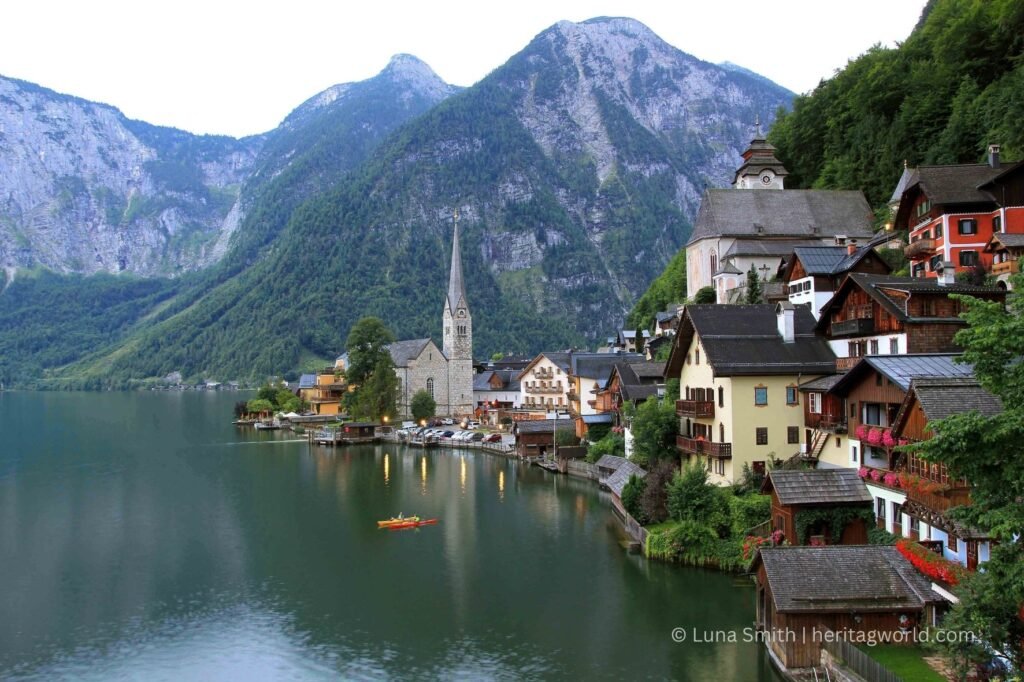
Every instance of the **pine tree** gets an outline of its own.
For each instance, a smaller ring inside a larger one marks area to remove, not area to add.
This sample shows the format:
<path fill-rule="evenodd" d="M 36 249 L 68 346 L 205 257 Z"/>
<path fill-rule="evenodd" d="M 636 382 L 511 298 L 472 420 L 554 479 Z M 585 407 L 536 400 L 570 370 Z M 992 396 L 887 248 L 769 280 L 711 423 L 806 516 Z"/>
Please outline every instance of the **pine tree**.
<path fill-rule="evenodd" d="M 750 304 L 757 304 L 762 302 L 763 292 L 762 286 L 755 267 L 752 263 L 747 273 L 747 285 L 745 303 Z"/>

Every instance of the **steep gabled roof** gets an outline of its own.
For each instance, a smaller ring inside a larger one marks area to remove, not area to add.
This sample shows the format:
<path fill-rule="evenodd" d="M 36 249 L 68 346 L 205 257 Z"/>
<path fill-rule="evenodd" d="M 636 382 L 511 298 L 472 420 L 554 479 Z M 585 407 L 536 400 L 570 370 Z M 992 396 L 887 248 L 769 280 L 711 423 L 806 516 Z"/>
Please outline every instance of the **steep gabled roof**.
<path fill-rule="evenodd" d="M 791 470 L 777 469 L 769 472 L 761 491 L 769 494 L 773 488 L 782 505 L 863 504 L 870 505 L 873 499 L 864 482 L 855 469 L 836 469 Z"/>
<path fill-rule="evenodd" d="M 1012 233 L 996 233 L 991 237 L 989 242 L 985 248 L 985 252 L 998 251 L 1000 245 L 1008 249 L 1017 249 L 1024 248 L 1024 234 Z"/>
<path fill-rule="evenodd" d="M 863 246 L 856 249 L 852 255 L 845 246 L 816 246 L 801 246 L 794 249 L 792 258 L 788 259 L 785 273 L 783 280 L 788 281 L 796 261 L 800 261 L 806 274 L 810 276 L 834 276 L 848 272 L 870 254 L 873 254 L 888 270 L 892 270 L 871 246 Z"/>
<path fill-rule="evenodd" d="M 980 164 L 965 164 L 920 166 L 915 170 L 907 189 L 911 189 L 918 185 L 933 204 L 949 205 L 958 204 L 993 203 L 993 196 L 978 188 L 1007 170 L 1003 167 L 994 168 L 986 163 Z"/>
<path fill-rule="evenodd" d="M 806 190 L 762 190 L 710 189 L 705 192 L 688 245 L 701 239 L 722 236 L 751 236 L 760 234 L 764 236 L 813 239 L 841 235 L 859 239 L 872 237 L 873 214 L 861 191 Z"/>
<path fill-rule="evenodd" d="M 612 367 L 616 364 L 622 362 L 638 362 L 644 360 L 644 356 L 636 353 L 572 353 L 570 371 L 572 375 L 592 379 L 605 379 L 609 377 Z"/>
<path fill-rule="evenodd" d="M 776 612 L 784 613 L 845 612 L 888 612 L 896 610 L 921 610 L 926 603 L 941 602 L 943 598 L 931 589 L 931 582 L 918 573 L 894 546 L 870 545 L 833 545 L 829 546 L 790 546 L 761 549 L 753 567 L 763 564 Z"/>
<path fill-rule="evenodd" d="M 975 410 L 984 416 L 994 416 L 1003 412 L 1003 405 L 1000 399 L 982 387 L 974 376 L 962 376 L 960 377 L 915 377 L 911 383 L 910 390 L 916 397 L 927 420 L 932 421 Z"/>
<path fill-rule="evenodd" d="M 567 351 L 559 352 L 543 352 L 534 357 L 518 374 L 517 379 L 522 380 L 532 368 L 543 359 L 547 359 L 553 364 L 564 372 L 568 373 L 570 368 L 572 353 Z"/>
<path fill-rule="evenodd" d="M 430 338 L 420 339 L 397 341 L 390 344 L 387 347 L 391 355 L 395 367 L 407 367 L 411 361 L 417 358 L 421 353 L 428 343 L 432 343 Z"/>
<path fill-rule="evenodd" d="M 925 321 L 930 322 L 943 322 L 951 324 L 966 324 L 957 317 L 943 318 L 915 318 L 908 315 L 904 307 L 905 297 L 892 297 L 891 292 L 932 295 L 965 294 L 986 298 L 1000 298 L 1005 296 L 1005 291 L 998 288 L 957 283 L 942 285 L 937 278 L 916 278 L 864 273 L 850 273 L 830 300 L 822 307 L 817 329 L 824 332 L 831 323 L 831 312 L 835 309 L 841 307 L 846 297 L 853 288 L 860 288 L 881 305 L 884 310 L 900 321 L 907 322 Z"/>
<path fill-rule="evenodd" d="M 801 374 L 831 374 L 835 372 L 835 356 L 826 340 L 814 333 L 814 318 L 806 305 L 794 306 L 795 340 L 786 344 L 779 333 L 775 306 L 770 304 L 750 305 L 687 305 L 666 370 L 666 376 L 678 376 L 694 335 L 699 335 L 708 361 L 717 376 L 757 376 Z"/>
<path fill-rule="evenodd" d="M 575 430 L 575 426 L 574 421 L 570 418 L 563 419 L 548 419 L 517 421 L 514 428 L 516 434 L 553 434 L 556 427 L 558 431 L 566 431 Z"/>

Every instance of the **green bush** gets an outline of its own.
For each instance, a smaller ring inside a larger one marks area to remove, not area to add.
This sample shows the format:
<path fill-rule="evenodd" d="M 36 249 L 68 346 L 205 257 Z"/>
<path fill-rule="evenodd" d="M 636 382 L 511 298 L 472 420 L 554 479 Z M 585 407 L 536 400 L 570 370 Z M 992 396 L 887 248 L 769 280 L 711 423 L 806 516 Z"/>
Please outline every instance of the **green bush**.
<path fill-rule="evenodd" d="M 646 488 L 646 483 L 644 479 L 639 477 L 634 474 L 630 478 L 627 483 L 623 488 L 621 499 L 624 509 L 639 523 L 644 524 L 648 521 L 643 511 L 641 502 Z"/>
<path fill-rule="evenodd" d="M 730 507 L 732 519 L 731 529 L 733 537 L 742 537 L 745 531 L 770 519 L 771 515 L 771 499 L 770 495 L 752 494 L 732 496 L 728 501 Z"/>
<path fill-rule="evenodd" d="M 609 432 L 606 436 L 589 446 L 587 454 L 587 460 L 592 463 L 597 462 L 603 455 L 625 456 L 625 442 L 624 438 L 621 434 L 613 432 Z"/>

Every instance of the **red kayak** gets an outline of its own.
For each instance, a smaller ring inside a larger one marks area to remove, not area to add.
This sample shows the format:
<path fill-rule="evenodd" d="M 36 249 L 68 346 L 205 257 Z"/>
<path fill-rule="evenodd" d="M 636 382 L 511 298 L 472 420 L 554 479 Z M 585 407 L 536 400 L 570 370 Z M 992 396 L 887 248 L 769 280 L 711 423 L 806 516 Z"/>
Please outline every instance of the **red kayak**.
<path fill-rule="evenodd" d="M 439 519 L 435 518 L 434 519 L 416 520 L 411 520 L 400 523 L 394 523 L 386 527 L 390 530 L 397 530 L 415 528 L 426 525 L 436 525 Z"/>

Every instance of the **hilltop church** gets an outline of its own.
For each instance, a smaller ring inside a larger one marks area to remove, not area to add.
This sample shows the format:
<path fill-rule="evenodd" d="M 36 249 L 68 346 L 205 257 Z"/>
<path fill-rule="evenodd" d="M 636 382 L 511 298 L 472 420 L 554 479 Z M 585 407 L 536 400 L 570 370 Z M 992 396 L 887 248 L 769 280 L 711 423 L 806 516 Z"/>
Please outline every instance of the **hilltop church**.
<path fill-rule="evenodd" d="M 389 348 L 399 382 L 398 411 L 404 415 L 409 415 L 412 396 L 421 389 L 426 390 L 436 401 L 436 414 L 458 417 L 471 416 L 473 412 L 473 388 L 472 319 L 465 291 L 461 262 L 458 219 L 456 214 L 449 284 L 443 308 L 443 349 L 439 349 L 431 338 L 398 341 L 390 344 Z"/>

